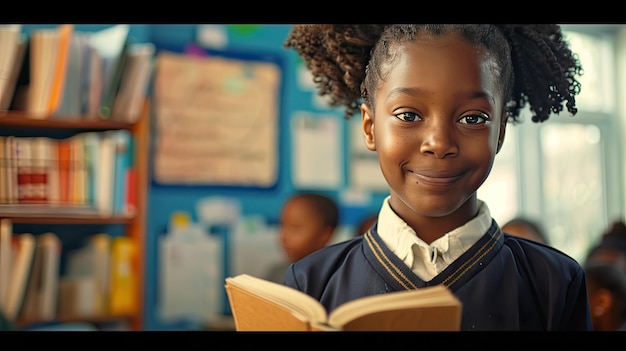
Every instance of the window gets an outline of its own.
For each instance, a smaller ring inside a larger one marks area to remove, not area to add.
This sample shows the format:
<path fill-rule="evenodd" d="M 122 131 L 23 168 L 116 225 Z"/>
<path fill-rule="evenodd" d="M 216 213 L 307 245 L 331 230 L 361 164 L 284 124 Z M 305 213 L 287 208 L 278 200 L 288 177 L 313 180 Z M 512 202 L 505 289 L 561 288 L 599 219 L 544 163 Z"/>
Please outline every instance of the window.
<path fill-rule="evenodd" d="M 578 113 L 573 119 L 565 112 L 558 116 L 553 116 L 546 122 L 537 124 L 530 121 L 528 110 L 522 111 L 522 124 L 508 126 L 503 148 L 497 156 L 490 176 L 478 193 L 479 198 L 488 202 L 492 215 L 501 225 L 516 215 L 524 215 L 541 221 L 547 231 L 551 245 L 563 251 L 582 263 L 587 251 L 612 220 L 619 218 L 623 212 L 621 175 L 622 163 L 619 116 L 616 105 L 615 31 L 620 26 L 601 26 L 572 25 L 564 27 L 564 35 L 579 56 L 584 72 L 580 79 L 582 86 L 581 94 L 577 97 Z"/>

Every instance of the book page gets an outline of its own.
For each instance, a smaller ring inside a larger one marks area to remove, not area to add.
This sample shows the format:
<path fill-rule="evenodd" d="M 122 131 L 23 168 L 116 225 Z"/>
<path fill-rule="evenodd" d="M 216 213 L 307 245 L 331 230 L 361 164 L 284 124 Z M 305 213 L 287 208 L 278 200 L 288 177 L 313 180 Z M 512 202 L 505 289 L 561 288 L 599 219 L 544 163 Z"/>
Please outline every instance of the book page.
<path fill-rule="evenodd" d="M 278 161 L 279 89 L 281 73 L 277 64 L 212 56 L 201 57 L 164 51 L 158 54 L 155 78 L 156 127 L 157 133 L 155 143 L 155 180 L 160 183 L 169 184 L 244 186 L 270 187 L 276 183 L 278 175 Z"/>
<path fill-rule="evenodd" d="M 418 289 L 393 292 L 365 297 L 347 302 L 333 310 L 330 315 L 328 324 L 344 330 L 348 329 L 355 330 L 453 330 L 460 328 L 461 302 L 443 285 L 437 285 Z"/>
<path fill-rule="evenodd" d="M 318 324 L 324 324 L 326 320 L 326 312 L 323 306 L 314 298 L 304 293 L 284 285 L 265 280 L 246 274 L 239 274 L 238 276 L 226 278 L 226 284 L 227 288 L 232 286 L 246 291 L 262 299 L 284 307 L 289 310 L 300 319 L 307 320 L 311 323 Z M 236 315 L 236 308 L 231 300 L 231 308 Z M 267 316 L 260 316 L 257 318 L 266 318 Z"/>

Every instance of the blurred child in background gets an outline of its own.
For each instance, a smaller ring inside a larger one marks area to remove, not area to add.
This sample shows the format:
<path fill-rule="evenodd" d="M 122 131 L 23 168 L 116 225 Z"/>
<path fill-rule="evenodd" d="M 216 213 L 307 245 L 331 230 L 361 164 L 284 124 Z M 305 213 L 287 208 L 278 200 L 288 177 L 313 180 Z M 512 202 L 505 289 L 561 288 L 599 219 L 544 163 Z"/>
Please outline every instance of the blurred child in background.
<path fill-rule="evenodd" d="M 598 243 L 590 249 L 587 255 L 585 264 L 588 264 L 600 262 L 605 262 L 619 266 L 626 274 L 626 225 L 623 220 L 616 220 L 603 233 Z"/>
<path fill-rule="evenodd" d="M 354 233 L 354 237 L 357 237 L 362 235 L 369 230 L 376 221 L 378 217 L 377 214 L 373 214 L 366 217 L 361 220 L 358 224 Z"/>
<path fill-rule="evenodd" d="M 338 225 L 339 214 L 338 207 L 334 200 L 324 195 L 312 193 L 302 193 L 291 196 L 284 204 L 280 216 L 280 224 L 279 237 L 281 248 L 285 255 L 285 260 L 271 268 L 266 279 L 282 284 L 286 270 L 289 265 L 305 256 L 326 246 L 331 240 Z"/>
<path fill-rule="evenodd" d="M 502 231 L 509 234 L 528 239 L 548 245 L 549 245 L 548 237 L 539 222 L 532 220 L 528 218 L 521 217 L 517 217 L 510 220 L 502 226 Z"/>
<path fill-rule="evenodd" d="M 585 266 L 587 286 L 592 322 L 594 331 L 626 331 L 626 274 L 617 266 L 613 264 L 605 262 L 594 262 Z"/>

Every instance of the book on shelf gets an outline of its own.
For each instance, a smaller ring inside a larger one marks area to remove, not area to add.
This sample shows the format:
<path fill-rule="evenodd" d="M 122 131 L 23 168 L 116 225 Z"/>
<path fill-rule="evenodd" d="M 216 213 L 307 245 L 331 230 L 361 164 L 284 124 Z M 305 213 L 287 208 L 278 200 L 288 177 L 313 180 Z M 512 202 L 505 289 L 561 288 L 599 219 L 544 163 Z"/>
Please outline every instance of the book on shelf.
<path fill-rule="evenodd" d="M 24 294 L 22 307 L 18 315 L 18 319 L 22 319 L 33 320 L 41 318 L 40 307 L 40 300 L 41 292 L 40 292 L 43 261 L 43 256 L 41 242 L 36 238 L 34 255 L 29 276 Z"/>
<path fill-rule="evenodd" d="M 38 211 L 42 216 L 51 215 L 96 215 L 100 217 L 132 217 L 136 212 L 136 178 L 135 137 L 127 128 L 117 130 L 93 131 L 78 133 L 66 138 L 59 139 L 41 136 L 26 137 L 16 136 L 0 136 L 0 153 L 4 154 L 0 171 L 0 210 L 7 214 L 36 215 Z"/>
<path fill-rule="evenodd" d="M 61 201 L 60 188 L 59 159 L 58 140 L 59 139 L 47 138 L 47 141 L 42 141 L 42 143 L 46 144 L 45 158 L 46 162 L 46 172 L 47 190 L 46 188 L 47 204 L 50 206 L 59 206 Z"/>
<path fill-rule="evenodd" d="M 7 175 L 7 161 L 5 155 L 5 150 L 6 136 L 0 136 L 0 204 L 5 204 L 8 202 L 7 197 L 8 188 Z"/>
<path fill-rule="evenodd" d="M 15 140 L 17 137 L 10 135 L 4 138 L 4 161 L 3 170 L 5 173 L 5 180 L 7 185 L 6 190 L 5 204 L 18 204 L 18 190 L 17 171 L 15 153 Z"/>
<path fill-rule="evenodd" d="M 5 311 L 11 272 L 11 251 L 13 231 L 12 222 L 8 219 L 4 218 L 0 220 L 0 309 Z"/>
<path fill-rule="evenodd" d="M 66 259 L 66 273 L 60 280 L 59 303 L 59 314 L 66 316 L 95 316 L 108 314 L 109 287 L 110 251 L 111 236 L 106 233 L 97 233 L 87 239 L 85 245 L 69 252 Z"/>
<path fill-rule="evenodd" d="M 102 217 L 107 217 L 113 215 L 114 193 L 114 187 L 116 156 L 116 151 L 115 132 L 104 132 L 101 137 L 99 149 L 98 162 L 99 174 L 97 178 L 96 188 L 97 194 L 97 209 Z"/>
<path fill-rule="evenodd" d="M 237 331 L 456 331 L 460 330 L 462 307 L 460 300 L 444 285 L 438 285 L 417 289 L 393 292 L 363 297 L 345 303 L 328 313 L 320 302 L 305 293 L 284 285 L 269 281 L 246 274 L 241 274 L 236 276 L 226 278 L 225 286 L 235 325 Z"/>
<path fill-rule="evenodd" d="M 70 183 L 71 161 L 71 154 L 72 142 L 70 137 L 65 139 L 60 139 L 57 141 L 56 156 L 57 164 L 59 196 L 59 205 L 66 205 L 70 204 L 71 185 Z"/>
<path fill-rule="evenodd" d="M 103 64 L 101 55 L 95 46 L 93 46 L 90 39 L 85 46 L 83 71 L 81 85 L 81 112 L 86 120 L 98 119 L 98 111 L 100 106 L 103 87 Z"/>
<path fill-rule="evenodd" d="M 128 154 L 129 162 L 126 173 L 126 194 L 123 210 L 123 214 L 128 217 L 131 217 L 137 214 L 138 193 L 137 188 L 138 185 L 137 180 L 138 175 L 137 172 L 138 166 L 136 156 L 137 139 L 132 135 L 129 141 Z"/>
<path fill-rule="evenodd" d="M 95 279 L 90 276 L 62 276 L 59 281 L 59 291 L 58 312 L 59 318 L 66 318 L 89 317 L 97 316 L 95 296 L 96 292 Z"/>
<path fill-rule="evenodd" d="M 26 88 L 26 105 L 25 110 L 29 113 L 28 117 L 35 119 L 44 119 L 48 118 L 49 112 L 49 104 L 52 93 L 55 72 L 59 50 L 59 42 L 60 38 L 56 29 L 48 28 L 34 30 L 30 35 L 30 49 L 26 64 L 30 66 L 30 72 L 29 81 Z"/>
<path fill-rule="evenodd" d="M 21 35 L 21 24 L 4 24 L 0 26 L 0 48 L 3 48 L 0 52 L 0 111 L 8 109 L 11 96 L 12 97 L 17 75 L 13 71 L 18 71 L 21 64 L 21 56 L 20 50 L 23 50 L 23 39 Z"/>
<path fill-rule="evenodd" d="M 91 43 L 98 53 L 102 64 L 102 88 L 100 102 L 98 109 L 98 115 L 102 118 L 110 118 L 114 98 L 118 91 L 122 73 L 126 59 L 129 41 L 129 33 L 130 27 L 126 24 L 119 24 L 91 34 Z"/>
<path fill-rule="evenodd" d="M 65 24 L 52 28 L 43 28 L 32 31 L 25 41 L 25 46 L 21 61 L 21 66 L 16 80 L 14 95 L 9 108 L 15 110 L 24 110 L 29 113 L 28 117 L 35 119 L 48 119 L 59 106 L 62 99 L 66 78 L 66 71 L 73 28 L 73 24 Z"/>
<path fill-rule="evenodd" d="M 62 245 L 60 238 L 54 233 L 47 232 L 36 236 L 36 242 L 34 256 L 22 308 L 18 319 L 29 320 L 51 320 L 55 319 L 57 315 L 58 289 L 60 270 L 60 260 Z"/>
<path fill-rule="evenodd" d="M 52 145 L 54 142 L 50 138 L 41 136 L 43 137 L 30 137 L 32 153 L 32 170 L 30 179 L 32 195 L 30 203 L 43 204 L 47 204 L 49 201 L 50 186 L 49 188 L 51 166 L 49 165 L 51 156 Z"/>
<path fill-rule="evenodd" d="M 23 66 L 25 54 L 28 46 L 28 42 L 25 38 L 25 36 L 22 36 L 17 48 L 15 55 L 14 65 L 12 70 L 9 75 L 7 84 L 6 89 L 0 99 L 0 111 L 10 109 L 14 100 L 18 83 L 19 76 Z"/>
<path fill-rule="evenodd" d="M 96 300 L 97 312 L 108 313 L 109 309 L 110 289 L 109 278 L 110 280 L 111 254 L 111 244 L 113 239 L 111 235 L 105 232 L 101 232 L 93 235 L 88 240 L 88 247 L 93 251 L 94 261 L 94 274 L 96 289 Z"/>
<path fill-rule="evenodd" d="M 84 132 L 83 137 L 84 150 L 85 162 L 84 160 L 86 175 L 86 200 L 88 205 L 97 208 L 99 196 L 97 189 L 98 183 L 100 180 L 100 161 L 99 156 L 100 150 L 101 132 Z"/>
<path fill-rule="evenodd" d="M 132 167 L 131 163 L 133 159 L 131 153 L 132 150 L 131 145 L 133 137 L 129 130 L 121 129 L 106 132 L 113 136 L 112 137 L 115 145 L 113 187 L 113 213 L 118 216 L 128 216 L 129 214 L 127 206 L 128 180 L 128 172 Z"/>
<path fill-rule="evenodd" d="M 86 90 L 82 85 L 85 79 L 84 75 L 86 71 L 84 67 L 87 61 L 85 56 L 87 51 L 86 47 L 88 44 L 89 37 L 87 33 L 76 31 L 72 32 L 67 61 L 67 66 L 65 70 L 65 83 L 60 104 L 51 117 L 54 119 L 60 119 L 75 118 L 83 114 L 81 102 Z"/>
<path fill-rule="evenodd" d="M 109 119 L 112 117 L 113 107 L 116 96 L 118 95 L 128 57 L 128 49 L 130 44 L 128 41 L 123 44 L 122 50 L 118 59 L 116 62 L 115 70 L 112 72 L 113 74 L 108 81 L 108 84 L 104 86 L 104 89 L 100 105 L 99 114 L 100 118 Z"/>
<path fill-rule="evenodd" d="M 153 60 L 156 48 L 153 43 L 145 42 L 147 43 L 135 43 L 129 44 L 127 57 L 120 83 L 118 92 L 114 100 L 112 108 L 112 118 L 120 121 L 132 123 L 138 120 L 142 111 L 150 80 L 151 74 L 153 70 Z"/>
<path fill-rule="evenodd" d="M 138 298 L 138 283 L 137 268 L 135 264 L 138 252 L 134 240 L 127 236 L 116 236 L 112 238 L 110 246 L 111 250 L 109 280 L 110 297 L 109 302 L 109 310 L 112 316 L 124 316 L 133 314 L 137 312 L 139 303 Z"/>
<path fill-rule="evenodd" d="M 69 182 L 70 193 L 69 200 L 71 205 L 77 205 L 79 206 L 88 205 L 87 198 L 87 190 L 88 176 L 85 159 L 84 132 L 73 136 L 68 139 L 70 142 L 70 159 Z"/>
<path fill-rule="evenodd" d="M 58 304 L 58 283 L 60 275 L 60 259 L 62 247 L 62 243 L 60 239 L 55 233 L 48 232 L 42 234 L 37 237 L 37 241 L 40 242 L 42 248 L 43 260 L 41 287 L 41 311 L 43 319 L 52 319 L 56 318 Z"/>
<path fill-rule="evenodd" d="M 66 82 L 66 73 L 69 59 L 74 27 L 72 24 L 63 24 L 58 26 L 57 30 L 58 40 L 57 56 L 55 62 L 55 66 L 53 72 L 53 78 L 51 84 L 50 97 L 48 101 L 47 115 L 49 116 L 53 115 L 60 105 L 64 94 Z"/>
<path fill-rule="evenodd" d="M 14 234 L 12 238 L 12 260 L 10 281 L 6 298 L 6 315 L 8 319 L 14 321 L 17 317 L 23 302 L 26 289 L 26 285 L 29 277 L 34 256 L 36 239 L 34 235 L 30 233 L 22 233 L 18 234 Z"/>
<path fill-rule="evenodd" d="M 33 158 L 32 151 L 31 138 L 27 137 L 16 137 L 14 140 L 14 154 L 17 171 L 17 177 L 18 203 L 30 203 L 32 199 L 32 162 Z"/>

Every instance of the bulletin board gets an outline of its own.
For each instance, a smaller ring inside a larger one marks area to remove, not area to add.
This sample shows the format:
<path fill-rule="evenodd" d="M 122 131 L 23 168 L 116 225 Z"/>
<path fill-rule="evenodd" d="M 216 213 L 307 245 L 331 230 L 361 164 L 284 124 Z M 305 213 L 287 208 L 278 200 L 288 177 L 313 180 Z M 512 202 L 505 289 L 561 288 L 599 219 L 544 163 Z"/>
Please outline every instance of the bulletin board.
<path fill-rule="evenodd" d="M 278 60 L 258 57 L 251 55 L 220 55 L 196 50 L 181 52 L 161 50 L 157 53 L 153 91 L 154 95 L 155 135 L 153 166 L 153 178 L 156 183 L 168 185 L 201 185 L 269 188 L 277 184 L 279 171 L 279 125 L 282 70 Z"/>

